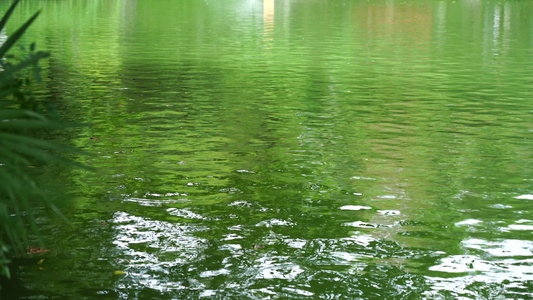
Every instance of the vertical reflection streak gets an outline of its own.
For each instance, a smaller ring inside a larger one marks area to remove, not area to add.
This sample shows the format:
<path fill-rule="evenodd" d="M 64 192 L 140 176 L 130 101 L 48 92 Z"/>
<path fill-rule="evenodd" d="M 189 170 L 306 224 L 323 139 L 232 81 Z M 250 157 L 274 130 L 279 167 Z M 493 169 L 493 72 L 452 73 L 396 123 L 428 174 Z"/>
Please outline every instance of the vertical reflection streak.
<path fill-rule="evenodd" d="M 275 0 L 263 0 L 263 17 L 264 27 L 263 31 L 264 35 L 263 41 L 265 42 L 265 48 L 270 48 L 272 47 L 272 43 L 274 30 L 274 22 Z"/>

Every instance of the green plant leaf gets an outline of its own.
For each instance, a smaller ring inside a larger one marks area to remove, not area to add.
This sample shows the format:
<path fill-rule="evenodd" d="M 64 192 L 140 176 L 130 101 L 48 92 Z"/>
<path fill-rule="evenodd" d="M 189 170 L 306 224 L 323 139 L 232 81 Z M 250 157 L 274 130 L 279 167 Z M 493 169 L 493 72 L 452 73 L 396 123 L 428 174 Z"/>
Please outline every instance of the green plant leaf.
<path fill-rule="evenodd" d="M 4 71 L 0 73 L 0 82 L 4 81 L 8 82 L 11 77 L 16 73 L 32 65 L 35 65 L 38 61 L 51 55 L 47 52 L 40 51 L 33 55 L 29 58 L 15 65 L 5 69 Z M 1 85 L 0 85 L 1 88 L 3 86 Z"/>
<path fill-rule="evenodd" d="M 33 120 L 26 120 L 23 119 L 19 120 L 12 120 L 0 122 L 0 129 L 16 129 L 20 130 L 21 129 L 44 128 L 66 128 L 65 124 L 58 122 L 51 121 Z"/>
<path fill-rule="evenodd" d="M 13 46 L 24 33 L 31 24 L 37 17 L 40 13 L 40 11 L 36 13 L 25 23 L 14 33 L 12 34 L 0 48 L 0 57 L 4 57 L 4 56 L 9 49 Z"/>
<path fill-rule="evenodd" d="M 3 17 L 0 21 L 0 32 L 5 26 L 5 25 L 16 7 L 18 4 L 20 0 L 15 0 L 8 10 L 6 12 Z"/>

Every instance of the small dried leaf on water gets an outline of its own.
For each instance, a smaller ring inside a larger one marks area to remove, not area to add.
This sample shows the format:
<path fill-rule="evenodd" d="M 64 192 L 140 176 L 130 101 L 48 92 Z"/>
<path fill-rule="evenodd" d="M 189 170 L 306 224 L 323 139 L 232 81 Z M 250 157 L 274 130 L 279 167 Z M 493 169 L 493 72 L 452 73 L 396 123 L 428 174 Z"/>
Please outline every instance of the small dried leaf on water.
<path fill-rule="evenodd" d="M 117 275 L 122 275 L 126 273 L 124 272 L 119 270 L 117 270 L 112 274 Z"/>
<path fill-rule="evenodd" d="M 30 254 L 38 254 L 50 252 L 50 250 L 48 249 L 43 249 L 39 247 L 28 247 L 28 250 Z"/>
<path fill-rule="evenodd" d="M 45 260 L 46 259 L 40 259 L 37 263 L 38 265 L 42 265 Z"/>
<path fill-rule="evenodd" d="M 253 248 L 255 249 L 259 249 L 266 248 L 262 245 L 253 245 Z"/>

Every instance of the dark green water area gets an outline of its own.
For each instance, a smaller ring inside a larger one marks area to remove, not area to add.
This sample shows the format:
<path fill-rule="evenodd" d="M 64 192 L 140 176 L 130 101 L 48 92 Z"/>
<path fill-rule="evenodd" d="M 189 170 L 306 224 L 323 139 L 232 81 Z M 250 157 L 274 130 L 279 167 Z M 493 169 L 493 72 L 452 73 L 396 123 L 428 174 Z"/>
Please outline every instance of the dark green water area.
<path fill-rule="evenodd" d="M 66 120 L 93 125 L 58 133 L 53 139 L 81 148 L 93 155 L 74 157 L 96 171 L 54 166 L 38 168 L 43 188 L 49 191 L 70 223 L 48 209 L 37 207 L 39 226 L 47 253 L 16 258 L 12 268 L 16 279 L 3 288 L 1 299 L 533 299 L 533 1 L 429 0 L 60 0 L 25 0 L 20 5 L 3 39 L 39 8 L 43 11 L 22 42 L 36 42 L 39 50 L 51 50 L 52 57 L 42 63 L 42 80 L 35 93 L 55 103 Z M 2 0 L 3 11 L 11 2 Z"/>

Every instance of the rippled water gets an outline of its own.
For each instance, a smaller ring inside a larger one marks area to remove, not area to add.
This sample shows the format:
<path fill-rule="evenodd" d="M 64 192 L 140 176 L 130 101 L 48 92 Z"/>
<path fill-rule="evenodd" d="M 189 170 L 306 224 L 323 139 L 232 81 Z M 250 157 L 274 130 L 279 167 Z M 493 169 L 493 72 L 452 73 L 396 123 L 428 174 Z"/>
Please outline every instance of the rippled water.
<path fill-rule="evenodd" d="M 18 16 L 20 22 L 41 6 L 44 12 L 26 39 L 53 53 L 43 66 L 45 79 L 38 93 L 59 105 L 68 119 L 94 125 L 59 137 L 95 155 L 77 159 L 97 169 L 96 173 L 52 167 L 43 171 L 43 181 L 54 191 L 64 191 L 68 197 L 58 200 L 71 225 L 43 212 L 40 224 L 49 253 L 42 257 L 29 256 L 16 260 L 17 281 L 2 291 L 10 299 L 118 299 L 488 299 L 533 299 L 533 218 L 530 207 L 533 200 L 533 122 L 533 32 L 532 3 L 527 1 L 244 1 L 119 1 L 27 1 Z M 43 271 L 35 263 L 44 256 Z"/>

